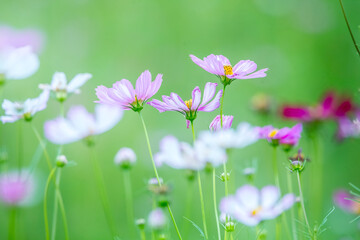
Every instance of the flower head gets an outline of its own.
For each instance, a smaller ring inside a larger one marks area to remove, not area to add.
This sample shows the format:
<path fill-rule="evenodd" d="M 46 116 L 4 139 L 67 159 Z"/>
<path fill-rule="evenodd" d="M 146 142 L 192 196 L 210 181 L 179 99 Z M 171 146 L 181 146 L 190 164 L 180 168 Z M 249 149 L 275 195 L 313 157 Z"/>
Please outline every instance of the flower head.
<path fill-rule="evenodd" d="M 210 124 L 209 129 L 213 131 L 216 131 L 222 129 L 227 129 L 231 128 L 231 127 L 233 120 L 233 116 L 231 115 L 223 115 L 222 122 L 223 120 L 223 125 L 221 128 L 221 119 L 220 115 L 217 115 Z"/>
<path fill-rule="evenodd" d="M 48 90 L 54 93 L 56 97 L 59 101 L 64 101 L 67 97 L 67 95 L 73 93 L 77 94 L 80 93 L 80 87 L 88 81 L 92 76 L 91 74 L 87 73 L 77 74 L 68 84 L 67 82 L 66 75 L 62 72 L 56 72 L 53 76 L 51 84 L 40 84 L 39 87 L 41 89 Z"/>
<path fill-rule="evenodd" d="M 339 190 L 334 194 L 333 198 L 336 205 L 337 205 L 344 210 L 350 213 L 356 214 L 360 214 L 360 199 L 356 199 L 353 195 L 349 194 L 347 191 L 343 190 Z"/>
<path fill-rule="evenodd" d="M 7 80 L 17 80 L 24 79 L 31 76 L 38 70 L 40 63 L 37 55 L 32 52 L 31 48 L 27 46 L 27 47 L 16 48 L 16 49 L 12 48 L 8 48 L 0 50 L 0 83 L 4 83 Z"/>
<path fill-rule="evenodd" d="M 136 161 L 136 155 L 134 151 L 130 148 L 124 147 L 125 148 L 121 148 L 117 153 L 114 160 L 115 164 L 122 167 L 122 168 L 127 169 L 131 167 Z"/>
<path fill-rule="evenodd" d="M 56 160 L 56 163 L 57 167 L 63 167 L 67 165 L 68 163 L 68 161 L 65 155 L 59 155 Z"/>
<path fill-rule="evenodd" d="M 25 204 L 33 197 L 34 193 L 35 185 L 35 181 L 29 173 L 25 171 L 18 172 L 14 171 L 15 172 L 5 172 L 0 175 L 0 201 L 7 205 L 18 206 Z"/>
<path fill-rule="evenodd" d="M 109 130 L 115 126 L 121 119 L 123 115 L 123 111 L 118 108 L 106 105 L 99 104 L 95 108 L 95 113 L 91 114 L 87 111 L 85 107 L 81 106 L 73 106 L 69 111 L 66 118 L 61 117 L 45 122 L 44 127 L 45 135 L 48 140 L 56 144 L 65 144 L 74 142 L 79 140 L 84 139 L 90 140 L 91 137 L 105 132 Z"/>
<path fill-rule="evenodd" d="M 176 111 L 182 113 L 185 117 L 189 127 L 189 121 L 195 120 L 198 112 L 200 111 L 209 112 L 213 111 L 220 106 L 220 99 L 222 95 L 222 90 L 220 90 L 215 96 L 217 84 L 208 82 L 205 86 L 203 96 L 201 100 L 201 92 L 199 87 L 195 87 L 192 93 L 192 97 L 189 101 L 184 101 L 180 96 L 175 93 L 171 93 L 170 96 L 162 96 L 163 102 L 155 99 L 147 103 L 156 108 L 159 112 L 172 111 Z"/>
<path fill-rule="evenodd" d="M 290 150 L 293 146 L 297 145 L 300 139 L 302 130 L 302 124 L 300 123 L 298 124 L 297 124 L 291 128 L 286 127 L 279 129 L 277 129 L 270 125 L 262 128 L 259 128 L 259 137 L 263 139 L 267 139 L 272 145 L 276 146 L 279 144 L 283 146 L 285 150 Z"/>
<path fill-rule="evenodd" d="M 152 83 L 151 73 L 146 69 L 140 76 L 137 80 L 135 90 L 129 80 L 123 79 L 113 84 L 113 88 L 108 88 L 104 86 L 98 86 L 96 89 L 96 94 L 99 100 L 95 102 L 99 103 L 121 107 L 125 110 L 141 111 L 143 108 L 143 104 L 154 95 L 156 94 L 160 87 L 162 82 L 162 74 L 158 74 Z"/>
<path fill-rule="evenodd" d="M 199 139 L 207 144 L 215 147 L 219 147 L 224 149 L 239 148 L 243 148 L 254 143 L 259 139 L 258 134 L 258 128 L 251 126 L 249 123 L 243 122 L 238 125 L 236 130 L 231 128 L 225 129 L 221 129 L 217 131 L 204 131 L 199 134 Z"/>
<path fill-rule="evenodd" d="M 238 79 L 244 79 L 259 78 L 267 76 L 266 75 L 267 68 L 256 71 L 258 65 L 254 62 L 249 60 L 243 60 L 239 61 L 236 65 L 232 66 L 229 60 L 224 56 L 211 54 L 202 60 L 193 55 L 189 55 L 193 62 L 208 72 L 218 76 L 223 84 L 226 85 L 230 84 L 233 80 Z"/>
<path fill-rule="evenodd" d="M 37 98 L 29 99 L 23 102 L 12 102 L 6 99 L 3 101 L 2 106 L 5 112 L 5 116 L 0 116 L 1 120 L 3 123 L 14 122 L 20 119 L 25 119 L 26 121 L 30 121 L 36 113 L 45 109 L 47 105 L 47 102 L 49 98 L 49 92 L 47 91 L 43 91 Z"/>
<path fill-rule="evenodd" d="M 157 208 L 150 212 L 150 213 L 148 217 L 148 223 L 151 228 L 156 229 L 160 229 L 164 228 L 167 222 L 166 216 L 161 208 Z"/>
<path fill-rule="evenodd" d="M 297 153 L 289 158 L 290 164 L 290 171 L 292 172 L 297 171 L 302 172 L 304 169 L 307 162 L 311 160 L 305 156 L 302 152 L 302 149 L 299 149 Z"/>
<path fill-rule="evenodd" d="M 282 198 L 280 200 L 280 192 L 278 188 L 274 186 L 267 186 L 259 190 L 255 187 L 250 185 L 244 185 L 243 187 L 239 188 L 234 196 L 229 196 L 222 199 L 220 203 L 220 208 L 221 212 L 229 215 L 233 218 L 242 223 L 248 226 L 256 226 L 261 222 L 265 220 L 273 219 L 280 215 L 283 212 L 291 207 L 295 202 L 295 194 L 287 194 Z"/>

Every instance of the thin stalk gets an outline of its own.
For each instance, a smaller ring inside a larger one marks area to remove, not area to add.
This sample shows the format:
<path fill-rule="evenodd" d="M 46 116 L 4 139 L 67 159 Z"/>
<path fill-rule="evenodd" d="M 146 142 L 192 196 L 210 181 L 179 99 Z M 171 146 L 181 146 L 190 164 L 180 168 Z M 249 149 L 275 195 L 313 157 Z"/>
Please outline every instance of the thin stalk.
<path fill-rule="evenodd" d="M 103 210 L 104 211 L 108 226 L 111 233 L 113 237 L 117 237 L 115 226 L 110 210 L 109 203 L 105 187 L 103 176 L 97 159 L 96 154 L 94 147 L 95 146 L 91 146 L 91 158 L 97 186 L 102 204 Z"/>
<path fill-rule="evenodd" d="M 134 219 L 133 208 L 132 191 L 130 174 L 130 170 L 129 169 L 125 169 L 123 172 L 124 182 L 125 193 L 126 201 L 126 205 L 129 228 L 130 235 L 133 235 L 134 223 L 135 222 Z"/>
<path fill-rule="evenodd" d="M 232 231 L 231 233 L 230 231 L 230 239 L 233 240 L 234 240 L 233 235 Z"/>
<path fill-rule="evenodd" d="M 302 191 L 301 182 L 301 177 L 299 171 L 297 171 L 297 178 L 299 190 L 300 197 L 300 201 L 303 212 L 304 217 L 310 236 L 312 235 L 311 229 L 309 224 L 305 208 L 303 195 Z"/>
<path fill-rule="evenodd" d="M 194 187 L 193 180 L 189 180 L 188 178 L 188 188 L 187 186 L 188 192 L 186 202 L 186 207 L 185 216 L 189 219 L 191 219 L 191 215 L 193 203 L 193 189 Z M 183 232 L 187 233 L 186 234 L 186 239 L 190 238 L 189 237 L 189 232 L 188 232 L 190 224 L 189 223 L 184 221 L 183 224 Z"/>
<path fill-rule="evenodd" d="M 16 221 L 17 211 L 16 207 L 12 207 L 10 210 L 9 217 L 9 221 L 8 238 L 10 240 L 15 240 L 16 238 Z"/>
<path fill-rule="evenodd" d="M 339 0 L 339 1 L 341 8 L 342 12 L 344 16 L 345 21 L 351 37 L 352 41 L 359 56 L 360 56 L 360 50 L 357 44 L 354 36 L 350 27 L 350 25 L 347 18 L 343 5 L 342 0 Z"/>
<path fill-rule="evenodd" d="M 227 240 L 227 231 L 225 229 L 224 236 L 224 240 Z"/>
<path fill-rule="evenodd" d="M 223 126 L 223 110 L 224 100 L 226 85 L 224 85 L 223 90 L 222 96 L 221 98 L 220 113 L 220 117 L 221 129 Z"/>
<path fill-rule="evenodd" d="M 62 215 L 64 228 L 65 238 L 67 240 L 69 240 L 68 226 L 67 221 L 66 214 L 63 201 L 61 194 L 61 192 L 59 191 L 57 191 L 58 199 L 59 199 L 58 201 L 60 208 L 60 210 Z"/>
<path fill-rule="evenodd" d="M 45 228 L 46 238 L 48 240 L 50 239 L 49 224 L 48 220 L 47 205 L 47 194 L 49 186 L 50 183 L 56 171 L 56 168 L 53 168 L 50 172 L 50 173 L 46 182 L 45 190 L 44 195 L 44 201 L 43 205 L 44 215 Z"/>
<path fill-rule="evenodd" d="M 291 220 L 293 240 L 297 240 L 297 224 L 295 222 L 295 215 L 293 207 L 291 209 L 290 207 L 290 212 Z M 290 173 L 287 173 L 287 175 L 288 189 L 289 193 L 293 193 L 292 180 Z"/>
<path fill-rule="evenodd" d="M 217 207 L 216 190 L 216 185 L 215 178 L 216 180 L 215 168 L 213 168 L 213 195 L 214 211 L 216 220 L 217 230 L 218 240 L 221 240 L 220 227 L 218 212 Z"/>
<path fill-rule="evenodd" d="M 141 112 L 139 112 L 139 116 L 141 120 L 143 127 L 147 143 L 149 153 L 152 163 L 156 178 L 157 178 L 158 184 L 160 187 L 162 186 L 157 170 L 154 160 L 152 152 L 149 138 L 146 126 L 143 118 Z M 174 226 L 177 233 L 179 239 L 182 240 L 182 238 L 180 232 L 178 228 L 169 203 L 167 205 L 168 210 L 172 220 Z"/>
<path fill-rule="evenodd" d="M 22 165 L 24 149 L 23 148 L 24 144 L 23 146 L 23 123 L 24 122 L 20 121 L 18 123 L 18 164 L 19 174 L 22 166 Z"/>
<path fill-rule="evenodd" d="M 279 178 L 279 176 L 277 162 L 277 148 L 275 147 L 273 147 L 273 159 L 272 157 L 273 163 L 273 169 L 275 181 L 275 184 L 281 193 L 280 187 Z M 276 239 L 280 239 L 281 227 L 281 221 L 279 217 L 277 220 L 276 218 Z"/>
<path fill-rule="evenodd" d="M 55 189 L 54 206 L 53 212 L 52 229 L 51 240 L 55 240 L 56 238 L 57 219 L 58 207 L 58 199 L 57 190 Z M 56 189 L 60 182 L 60 171 L 58 171 L 56 176 L 55 187 Z"/>
<path fill-rule="evenodd" d="M 142 229 L 141 231 L 140 229 L 141 240 L 146 240 L 146 237 L 144 229 Z"/>
<path fill-rule="evenodd" d="M 320 206 L 322 205 L 323 195 L 323 159 L 321 155 L 320 154 L 320 144 L 319 140 L 318 133 L 315 133 L 312 140 L 313 140 L 314 155 L 315 159 L 314 158 L 315 166 L 314 171 L 315 171 L 317 182 L 316 181 L 317 187 L 314 187 L 314 196 L 316 200 L 315 201 L 316 206 Z M 322 209 L 323 208 L 316 208 L 315 213 L 315 218 L 318 219 L 321 217 Z"/>
<path fill-rule="evenodd" d="M 200 174 L 199 170 L 197 173 L 198 177 L 197 175 L 198 181 L 199 191 L 201 206 L 202 217 L 204 230 L 205 238 L 208 239 L 207 227 L 206 220 L 205 210 L 204 201 L 202 190 L 202 187 Z"/>
<path fill-rule="evenodd" d="M 52 168 L 52 166 L 49 154 L 48 153 L 45 145 L 43 140 L 42 139 L 39 133 L 32 123 L 31 122 L 31 126 L 35 135 L 37 138 L 40 144 L 43 149 L 43 152 L 47 162 L 49 169 L 50 171 Z"/>

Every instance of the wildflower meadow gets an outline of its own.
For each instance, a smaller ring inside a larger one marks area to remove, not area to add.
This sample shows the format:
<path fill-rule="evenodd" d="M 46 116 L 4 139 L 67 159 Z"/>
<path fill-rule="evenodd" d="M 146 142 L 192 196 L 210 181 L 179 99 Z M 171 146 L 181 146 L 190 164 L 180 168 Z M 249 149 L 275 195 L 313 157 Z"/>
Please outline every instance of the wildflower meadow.
<path fill-rule="evenodd" d="M 360 98 L 360 31 L 360 2 L 354 0 L 252 1 L 77 1 L 5 1 L 0 4 L 0 187 L 0 239 L 19 240 L 91 239 L 134 240 L 240 240 L 245 239 L 268 240 L 310 240 L 329 239 L 352 240 L 360 239 L 360 180 L 359 176 Z"/>

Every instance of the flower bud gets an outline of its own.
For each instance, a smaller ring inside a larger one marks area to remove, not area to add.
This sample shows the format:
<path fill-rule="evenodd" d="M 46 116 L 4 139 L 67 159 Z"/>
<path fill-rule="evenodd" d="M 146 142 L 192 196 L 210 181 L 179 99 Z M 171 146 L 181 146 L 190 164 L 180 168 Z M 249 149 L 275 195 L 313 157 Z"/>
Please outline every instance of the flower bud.
<path fill-rule="evenodd" d="M 24 113 L 23 116 L 25 121 L 30 122 L 32 120 L 32 116 L 30 112 L 26 112 L 28 113 Z"/>
<path fill-rule="evenodd" d="M 68 161 L 65 155 L 59 155 L 56 160 L 56 163 L 57 167 L 63 168 L 61 167 L 67 166 L 65 165 L 69 162 Z"/>
<path fill-rule="evenodd" d="M 158 208 L 154 210 L 149 214 L 148 220 L 149 226 L 154 229 L 158 229 L 157 230 L 161 229 L 165 227 L 167 221 L 166 217 L 161 208 Z"/>
<path fill-rule="evenodd" d="M 67 91 L 65 90 L 58 90 L 60 91 L 56 91 L 56 99 L 60 102 L 64 102 L 67 98 Z"/>
<path fill-rule="evenodd" d="M 188 180 L 189 181 L 193 181 L 195 178 L 195 171 L 193 170 L 189 170 L 187 171 L 186 172 L 186 177 Z"/>
<path fill-rule="evenodd" d="M 114 161 L 116 165 L 121 167 L 124 169 L 130 169 L 132 165 L 136 162 L 136 155 L 134 151 L 132 149 L 128 148 L 121 148 L 117 153 L 115 157 Z"/>
<path fill-rule="evenodd" d="M 246 167 L 243 171 L 243 173 L 249 182 L 253 182 L 256 170 L 255 168 L 249 167 L 247 169 Z"/>
<path fill-rule="evenodd" d="M 228 232 L 233 232 L 235 229 L 235 223 L 231 221 L 230 221 L 226 223 L 225 224 L 225 230 Z"/>
<path fill-rule="evenodd" d="M 304 156 L 301 149 L 299 149 L 297 154 L 296 154 L 292 157 L 289 158 L 290 164 L 290 171 L 295 172 L 293 171 L 297 171 L 302 172 L 304 169 L 307 161 L 309 161 L 309 159 Z"/>
<path fill-rule="evenodd" d="M 222 173 L 220 176 L 220 180 L 224 182 L 227 181 L 229 181 L 230 177 L 230 173 L 227 172 L 226 175 L 226 180 L 225 177 L 225 173 Z"/>
<path fill-rule="evenodd" d="M 135 223 L 141 231 L 142 230 L 145 228 L 146 220 L 142 218 L 138 219 L 136 219 Z"/>

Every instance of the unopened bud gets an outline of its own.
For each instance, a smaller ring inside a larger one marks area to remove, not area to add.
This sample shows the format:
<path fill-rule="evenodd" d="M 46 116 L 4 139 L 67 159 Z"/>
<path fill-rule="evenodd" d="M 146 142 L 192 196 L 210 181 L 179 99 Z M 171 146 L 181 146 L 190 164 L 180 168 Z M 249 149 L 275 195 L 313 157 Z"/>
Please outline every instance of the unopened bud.
<path fill-rule="evenodd" d="M 56 160 L 56 163 L 57 167 L 63 168 L 61 167 L 63 167 L 68 163 L 67 159 L 65 155 L 59 155 Z"/>
<path fill-rule="evenodd" d="M 116 165 L 121 167 L 124 169 L 130 169 L 132 165 L 136 162 L 136 155 L 134 151 L 132 149 L 128 148 L 121 148 L 117 153 L 115 157 L 114 161 Z"/>
<path fill-rule="evenodd" d="M 227 181 L 229 181 L 230 177 L 230 173 L 226 173 L 226 179 L 225 177 L 225 173 L 222 173 L 220 176 L 220 180 L 224 182 Z"/>
<path fill-rule="evenodd" d="M 60 102 L 64 102 L 67 98 L 67 91 L 65 90 L 58 90 L 60 91 L 56 91 L 56 99 Z"/>
<path fill-rule="evenodd" d="M 225 230 L 228 232 L 233 232 L 235 229 L 235 223 L 231 221 L 230 221 L 226 223 L 225 226 Z"/>
<path fill-rule="evenodd" d="M 145 228 L 146 220 L 142 218 L 138 219 L 135 221 L 135 223 L 138 227 L 141 231 L 142 230 Z"/>

